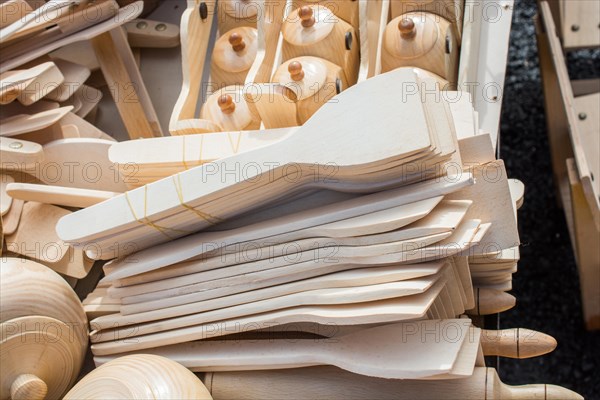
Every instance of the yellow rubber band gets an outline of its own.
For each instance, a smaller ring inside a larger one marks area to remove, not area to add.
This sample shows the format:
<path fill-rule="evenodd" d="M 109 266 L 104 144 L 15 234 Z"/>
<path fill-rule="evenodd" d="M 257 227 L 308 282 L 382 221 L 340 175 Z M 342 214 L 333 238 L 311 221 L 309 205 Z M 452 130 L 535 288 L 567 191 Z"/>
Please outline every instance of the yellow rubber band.
<path fill-rule="evenodd" d="M 141 224 L 147 226 L 156 230 L 162 234 L 170 240 L 175 239 L 169 235 L 164 231 L 168 231 L 167 230 L 185 234 L 190 233 L 185 231 L 167 227 L 160 226 L 151 221 L 147 216 L 147 184 L 144 187 L 145 192 L 144 195 L 144 215 L 143 220 L 139 218 L 136 213 L 127 192 L 125 192 L 125 195 L 128 205 L 133 216 L 136 221 Z"/>
<path fill-rule="evenodd" d="M 182 187 L 179 174 L 172 176 L 175 187 L 181 206 L 193 212 L 205 221 L 211 224 L 216 224 L 223 221 L 222 219 L 212 215 L 208 213 L 203 212 L 185 203 L 183 198 Z"/>
<path fill-rule="evenodd" d="M 236 154 L 238 153 L 241 141 L 242 136 L 241 132 L 238 132 L 238 136 L 237 143 L 234 145 L 233 141 L 231 137 L 231 132 L 228 132 L 227 134 L 233 153 Z"/>
<path fill-rule="evenodd" d="M 183 157 L 182 162 L 184 166 L 185 170 L 188 170 L 189 168 L 186 161 L 186 135 L 183 135 L 182 138 L 182 155 Z"/>

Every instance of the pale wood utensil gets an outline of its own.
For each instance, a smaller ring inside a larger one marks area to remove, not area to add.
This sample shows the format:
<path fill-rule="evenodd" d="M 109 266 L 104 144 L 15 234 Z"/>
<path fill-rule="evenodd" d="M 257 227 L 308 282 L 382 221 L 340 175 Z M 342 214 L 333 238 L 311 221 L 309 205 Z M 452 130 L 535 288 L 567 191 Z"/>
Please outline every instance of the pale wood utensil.
<path fill-rule="evenodd" d="M 116 280 L 113 275 L 114 270 L 114 262 L 105 265 L 106 277 L 103 282 L 112 282 L 116 287 L 133 285 L 187 275 L 216 268 L 223 266 L 255 261 L 284 255 L 290 257 L 295 253 L 304 250 L 300 243 L 305 243 L 307 238 L 314 234 L 313 239 L 309 239 L 307 249 L 313 248 L 311 240 L 319 241 L 319 237 L 342 238 L 349 245 L 363 245 L 375 243 L 371 241 L 377 231 L 373 230 L 376 225 L 360 225 L 361 220 L 366 221 L 372 216 L 371 222 L 376 223 L 375 217 L 383 217 L 389 213 L 379 212 L 362 216 L 284 234 L 279 237 L 272 237 L 259 241 L 250 241 L 233 245 L 233 250 L 227 247 L 221 248 L 192 259 L 186 262 Z M 452 203 L 454 204 L 443 203 L 426 217 L 419 221 L 399 231 L 395 230 L 402 228 L 402 220 L 390 220 L 390 225 L 380 224 L 378 231 L 385 232 L 388 228 L 391 232 L 380 236 L 380 243 L 397 240 L 407 240 L 411 238 L 423 237 L 452 231 L 458 226 L 469 204 Z M 344 235 L 352 236 L 352 232 L 357 235 L 370 235 L 365 237 L 358 236 L 344 238 Z M 391 210 L 402 212 L 402 206 Z M 290 240 L 286 243 L 279 244 L 282 240 Z"/>
<path fill-rule="evenodd" d="M 447 374 L 457 379 L 463 375 L 452 376 L 452 369 L 456 362 L 464 342 L 473 341 L 477 345 L 479 329 L 470 327 L 471 323 L 469 319 L 449 319 L 399 323 L 364 329 L 348 334 L 336 337 L 337 340 L 324 339 L 272 340 L 197 341 L 150 350 L 174 360 L 196 372 L 205 371 L 257 370 L 294 368 L 326 364 L 334 366 L 362 375 L 391 379 L 417 379 L 434 377 L 438 375 Z M 438 341 L 423 339 L 422 332 L 449 331 L 451 328 L 454 332 L 452 342 L 443 337 Z M 106 363 L 109 358 L 96 357 L 94 361 L 98 364 Z M 475 364 L 476 350 L 471 359 L 471 365 Z"/>
<path fill-rule="evenodd" d="M 296 249 L 300 250 L 303 248 L 292 243 L 305 239 L 314 238 L 337 238 L 356 242 L 353 244 L 364 244 L 377 243 L 377 240 L 371 242 L 368 237 L 361 241 L 360 235 L 369 235 L 397 230 L 428 215 L 440 201 L 440 197 L 396 207 L 381 211 L 302 229 L 292 229 L 288 232 L 282 232 L 276 236 L 252 233 L 267 223 L 260 223 L 225 231 L 219 231 L 204 235 L 204 243 L 214 243 L 214 248 L 205 250 L 188 260 L 198 262 L 188 263 L 187 267 L 178 268 L 182 273 L 175 276 L 211 269 L 220 265 L 232 265 L 224 262 L 223 255 L 243 252 L 246 244 L 249 250 L 265 247 L 271 248 L 261 257 L 257 257 L 251 261 L 263 259 L 271 256 L 279 250 L 272 246 L 283 244 L 281 251 L 287 254 Z M 404 240 L 422 235 L 442 233 L 451 230 L 453 226 L 457 226 L 462 212 L 467 208 L 467 203 L 444 204 L 443 209 L 448 212 L 447 221 L 440 220 L 441 215 L 437 212 L 431 219 L 431 231 L 425 230 L 421 233 L 416 225 L 414 230 L 409 230 L 406 235 L 391 234 L 389 240 Z M 105 270 L 107 277 L 104 281 L 112 281 L 119 279 L 112 273 L 118 270 L 119 260 L 106 264 Z M 227 233 L 233 238 L 242 234 L 247 236 L 241 240 L 232 240 L 227 244 L 220 241 Z M 247 257 L 243 253 L 229 258 L 239 263 Z M 124 276 L 126 270 L 121 270 L 120 276 Z M 291 243 L 292 247 L 286 247 L 285 243 Z M 221 256 L 221 261 L 217 260 L 214 256 Z M 129 272 L 130 276 L 140 274 Z M 169 277 L 161 274 L 161 279 Z M 141 266 L 136 266 L 140 272 Z M 274 222 L 286 220 L 278 219 Z M 356 236 L 355 240 L 349 237 Z M 303 212 L 300 216 L 308 214 Z M 384 243 L 385 239 L 378 242 Z M 140 264 L 144 261 L 140 258 Z M 286 219 L 291 220 L 293 216 Z"/>
<path fill-rule="evenodd" d="M 12 56 L 0 63 L 0 73 L 13 69 L 21 65 L 51 52 L 66 45 L 84 40 L 88 40 L 123 24 L 137 17 L 141 13 L 143 6 L 143 2 L 139 1 L 119 9 L 114 15 L 107 11 L 112 7 L 104 8 L 105 2 L 100 3 L 106 19 L 94 25 L 86 27 L 83 29 L 74 33 L 70 32 L 58 35 L 54 40 L 46 44 L 42 44 L 33 48 L 27 49 L 27 51 L 18 55 Z"/>
<path fill-rule="evenodd" d="M 0 215 L 3 216 L 7 214 L 10 210 L 12 205 L 12 197 L 7 192 L 7 187 L 9 184 L 14 183 L 14 178 L 8 175 L 0 174 Z"/>
<path fill-rule="evenodd" d="M 57 272 L 69 276 L 80 278 L 85 277 L 91 268 L 93 263 L 85 257 L 81 249 L 75 249 L 61 241 L 56 235 L 55 229 L 56 221 L 63 216 L 69 214 L 68 210 L 50 205 L 33 202 L 27 202 L 23 207 L 18 229 L 12 234 L 5 237 L 7 249 L 13 252 L 33 259 L 43 263 Z"/>
<path fill-rule="evenodd" d="M 53 61 L 64 77 L 64 81 L 53 90 L 45 96 L 47 99 L 59 102 L 64 102 L 74 95 L 77 91 L 91 75 L 91 70 L 85 66 L 68 61 L 56 58 L 53 58 Z"/>
<path fill-rule="evenodd" d="M 160 320 L 160 313 L 155 313 L 156 316 L 152 322 L 141 324 L 128 324 L 129 326 L 114 325 L 97 337 L 96 342 L 108 341 L 111 337 L 138 336 L 204 324 L 237 318 L 296 307 L 309 306 L 325 306 L 343 304 L 357 304 L 415 295 L 426 292 L 440 279 L 439 274 L 427 277 L 411 280 L 385 283 L 347 288 L 335 288 L 319 289 L 282 296 L 220 309 Z M 163 315 L 167 315 L 170 310 L 164 310 Z M 127 321 L 127 317 L 120 320 Z M 132 329 L 136 330 L 132 333 Z"/>
<path fill-rule="evenodd" d="M 574 392 L 558 386 L 541 384 L 536 385 L 510 386 L 501 382 L 496 371 L 491 368 L 476 367 L 471 377 L 458 380 L 439 380 L 434 382 L 425 380 L 394 380 L 365 377 L 332 367 L 312 367 L 289 370 L 239 372 L 219 372 L 206 374 L 204 381 L 215 400 L 235 398 L 240 400 L 247 399 L 281 399 L 292 393 L 299 399 L 377 399 L 412 400 L 425 396 L 442 400 L 454 400 L 458 397 L 465 400 L 499 400 L 543 398 L 547 399 L 578 400 L 584 399 Z"/>
<path fill-rule="evenodd" d="M 32 115 L 25 114 L 13 116 L 2 120 L 0 120 L 1 129 L 0 130 L 0 136 L 9 137 L 40 130 L 48 127 L 56 123 L 74 108 L 69 106 L 42 112 Z"/>
<path fill-rule="evenodd" d="M 384 254 L 388 255 L 393 254 L 399 258 L 403 256 L 398 254 L 414 252 L 421 248 L 449 237 L 452 233 L 448 232 L 429 237 L 369 246 L 339 246 L 335 244 L 328 246 L 318 247 L 312 251 L 304 251 L 299 253 L 265 259 L 255 262 L 250 262 L 169 279 L 120 288 L 111 288 L 108 293 L 119 298 L 127 296 L 125 303 L 134 302 L 156 296 L 171 297 L 180 294 L 188 294 L 201 290 L 209 280 L 212 287 L 220 287 L 243 283 L 248 277 L 257 282 L 267 279 L 282 278 L 297 278 L 299 274 L 307 277 L 332 272 L 330 264 L 334 264 L 333 269 L 343 266 L 347 269 L 355 266 L 368 264 L 372 261 L 374 265 L 392 264 L 381 260 L 378 256 Z"/>
<path fill-rule="evenodd" d="M 20 220 L 22 214 L 22 210 L 24 205 L 24 201 L 20 200 L 13 200 L 10 210 L 2 217 L 2 233 L 3 237 L 13 234 L 17 230 Z"/>
<path fill-rule="evenodd" d="M 188 399 L 209 400 L 213 399 L 205 386 L 194 374 L 178 363 L 163 357 L 152 355 L 131 355 L 114 360 L 96 369 L 86 376 L 65 395 L 64 399 L 79 400 L 105 399 L 109 397 L 145 400 L 152 399 Z"/>
<path fill-rule="evenodd" d="M 449 184 L 437 182 L 428 182 L 412 185 L 411 190 L 404 188 L 382 193 L 370 195 L 328 206 L 321 207 L 274 220 L 264 222 L 248 228 L 241 228 L 233 232 L 219 233 L 200 233 L 136 253 L 134 257 L 124 257 L 113 262 L 112 267 L 116 268 L 124 268 L 123 273 L 113 275 L 112 279 L 118 279 L 159 268 L 192 258 L 209 251 L 215 250 L 217 246 L 198 247 L 198 243 L 202 243 L 203 238 L 207 243 L 219 243 L 219 247 L 225 247 L 229 245 L 246 241 L 267 238 L 289 232 L 337 221 L 387 209 L 442 195 L 471 183 L 467 174 L 463 174 L 460 180 Z M 129 263 L 128 260 L 137 260 L 136 264 Z M 133 273 L 127 273 L 127 269 L 137 271 Z M 251 236 L 247 233 L 255 231 Z"/>
<path fill-rule="evenodd" d="M 19 20 L 29 13 L 33 11 L 33 9 L 29 3 L 25 0 L 8 0 L 0 4 L 0 29 L 4 29 L 6 27 Z"/>
<path fill-rule="evenodd" d="M 261 289 L 250 290 L 226 296 L 192 302 L 178 306 L 164 308 L 162 312 L 143 312 L 133 313 L 129 312 L 126 306 L 120 308 L 120 314 L 99 318 L 93 321 L 95 329 L 101 330 L 113 327 L 116 323 L 122 326 L 151 321 L 157 319 L 185 315 L 248 303 L 292 294 L 321 289 L 344 287 L 350 287 L 422 278 L 438 273 L 444 264 L 439 263 L 423 263 L 411 266 L 401 266 L 373 267 L 349 270 Z M 102 295 L 108 295 L 107 287 L 103 289 Z M 107 302 L 110 298 L 120 305 L 120 300 L 108 297 Z"/>
<path fill-rule="evenodd" d="M 122 341 L 115 337 L 110 336 L 110 331 L 100 333 L 91 337 L 92 342 L 104 340 L 118 340 L 107 342 L 92 344 L 93 353 L 100 356 L 128 352 L 172 344 L 221 336 L 250 329 L 260 329 L 275 325 L 300 322 L 334 323 L 346 325 L 391 322 L 423 318 L 426 312 L 445 286 L 445 281 L 439 281 L 423 294 L 364 303 L 322 306 L 310 306 L 296 307 L 239 318 L 151 334 L 136 337 L 135 342 Z"/>
<path fill-rule="evenodd" d="M 73 188 L 57 186 L 21 183 L 12 183 L 7 186 L 6 191 L 10 197 L 26 201 L 30 201 L 67 207 L 84 208 L 103 201 L 118 195 L 118 193 L 86 189 Z"/>
<path fill-rule="evenodd" d="M 273 164 L 257 176 L 255 171 L 242 183 L 236 180 L 240 177 L 228 175 L 226 180 L 211 178 L 211 184 L 195 185 L 187 184 L 191 176 L 206 172 L 205 165 L 179 174 L 173 179 L 179 180 L 180 184 L 174 188 L 173 184 L 179 182 L 164 180 L 148 185 L 142 190 L 129 191 L 127 198 L 119 197 L 81 211 L 77 217 L 79 227 L 86 227 L 91 229 L 76 229 L 68 223 L 68 218 L 62 221 L 58 228 L 64 238 L 69 241 L 79 240 L 82 245 L 93 239 L 98 244 L 100 238 L 137 226 L 137 230 L 149 232 L 143 237 L 151 238 L 153 244 L 165 241 L 164 233 L 144 225 L 140 226 L 139 219 L 134 217 L 131 210 L 146 210 L 146 212 L 134 212 L 152 220 L 160 215 L 182 209 L 182 202 L 191 207 L 199 207 L 211 198 L 215 198 L 217 189 L 221 194 L 226 189 L 233 190 L 233 186 L 240 189 L 251 187 L 255 190 L 267 180 L 266 171 L 283 172 L 283 168 L 273 169 Z M 322 164 L 333 162 L 341 166 L 337 175 L 339 179 L 350 165 L 362 165 L 363 172 L 367 173 L 368 169 L 367 165 L 373 165 L 371 171 L 383 162 L 381 153 L 365 152 L 362 145 L 360 155 L 356 154 L 358 147 L 348 145 L 352 142 L 346 133 L 350 131 L 356 132 L 355 127 L 346 126 L 351 122 L 349 118 L 340 119 L 334 118 L 335 126 L 329 134 L 324 135 L 312 126 L 318 123 L 321 132 L 326 119 L 331 125 L 332 115 L 344 109 L 349 109 L 364 103 L 361 93 L 365 90 L 372 89 L 377 92 L 384 91 L 394 79 L 414 79 L 411 73 L 393 71 L 369 80 L 353 89 L 342 92 L 335 107 L 324 107 L 293 135 L 259 151 L 245 153 L 217 162 L 212 167 L 231 161 L 243 166 L 250 158 L 260 165 L 259 152 L 263 157 L 269 154 L 269 163 L 274 162 L 284 154 L 290 153 L 283 148 L 292 145 L 296 150 L 292 153 L 298 153 L 296 142 L 308 144 L 309 137 L 317 133 L 320 137 L 332 140 L 338 134 L 343 134 L 344 139 L 337 143 L 337 148 L 343 143 L 343 148 L 334 156 L 326 151 L 320 155 Z M 417 121 L 425 115 L 416 111 L 424 105 L 418 99 L 414 98 L 418 103 L 404 103 L 402 109 L 408 112 L 404 118 L 394 118 L 394 123 L 387 128 L 391 132 L 381 133 L 369 140 L 369 148 L 383 150 L 392 157 L 397 158 L 399 152 L 406 156 L 430 148 L 429 134 L 425 120 Z M 389 141 L 384 145 L 379 142 L 390 134 L 397 137 L 393 132 L 403 131 L 397 121 L 411 125 L 411 129 L 424 129 L 423 134 L 412 134 L 410 141 L 395 141 L 404 151 L 389 145 Z M 187 217 L 183 225 L 165 225 L 168 231 L 167 236 L 176 237 L 182 235 L 176 231 L 192 232 L 208 225 L 206 221 L 191 222 Z M 380 126 L 387 114 L 377 111 L 364 116 L 362 123 L 368 124 L 367 119 L 375 118 Z M 155 201 L 153 194 L 160 186 L 165 186 L 161 193 L 161 201 Z M 319 144 L 309 163 L 314 163 L 318 154 L 323 152 L 323 147 Z M 102 208 L 105 212 L 102 222 L 94 217 Z M 223 219 L 235 213 L 220 213 L 215 217 Z M 82 223 L 85 216 L 94 220 L 88 224 Z M 273 201 L 276 192 L 269 191 L 269 200 Z M 300 157 L 307 157 L 310 152 L 303 152 Z M 178 191 L 177 187 L 185 188 L 185 193 Z M 290 185 L 281 182 L 283 186 L 289 189 Z M 288 165 L 291 160 L 287 160 L 281 165 Z M 189 225 L 195 226 L 192 231 L 188 230 Z M 207 209 L 203 213 L 215 214 Z M 142 248 L 140 240 L 137 247 Z M 118 234 L 112 237 L 117 240 Z"/>

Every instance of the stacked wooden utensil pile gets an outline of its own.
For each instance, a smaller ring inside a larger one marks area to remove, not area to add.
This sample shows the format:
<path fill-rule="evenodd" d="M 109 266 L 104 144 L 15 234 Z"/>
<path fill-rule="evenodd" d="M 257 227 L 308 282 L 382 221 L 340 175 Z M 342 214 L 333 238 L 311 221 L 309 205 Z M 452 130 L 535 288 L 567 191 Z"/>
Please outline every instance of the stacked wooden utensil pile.
<path fill-rule="evenodd" d="M 235 155 L 154 182 L 62 219 L 56 228 L 63 239 L 85 248 L 91 258 L 114 258 L 117 251 L 138 250 L 105 264 L 106 277 L 85 303 L 98 314 L 115 311 L 92 320 L 92 349 L 97 365 L 133 352 L 170 357 L 194 371 L 230 371 L 289 368 L 328 363 L 357 374 L 390 379 L 421 379 L 484 378 L 481 346 L 492 354 L 490 336 L 471 326 L 471 319 L 455 319 L 465 313 L 498 312 L 511 307 L 496 287 L 505 287 L 518 256 L 513 253 L 518 241 L 516 226 L 516 203 L 520 201 L 519 186 L 513 184 L 513 197 L 502 162 L 493 159 L 488 135 L 470 136 L 457 140 L 455 115 L 473 112 L 472 108 L 452 110 L 446 102 L 423 102 L 419 93 L 398 105 L 385 98 L 387 88 L 410 82 L 419 88 L 422 83 L 411 70 L 396 70 L 371 79 L 339 94 L 335 107 L 323 107 L 306 124 L 270 145 Z M 340 120 L 337 113 L 366 107 L 366 93 L 378 93 L 384 102 L 370 110 Z M 214 173 L 252 164 L 267 166 L 252 176 Z M 332 164 L 339 175 L 298 177 L 284 171 L 315 171 Z M 354 127 L 379 127 L 367 144 L 356 145 L 363 136 Z M 473 290 L 470 261 L 477 265 L 479 289 Z M 507 355 L 520 340 L 508 339 L 500 353 Z M 536 354 L 552 349 L 552 340 L 537 347 Z M 322 191 L 311 194 L 306 189 L 344 190 L 345 194 Z M 421 354 L 423 365 L 406 354 Z M 463 169 L 464 160 L 481 160 Z M 456 341 L 448 338 L 450 329 L 458 335 Z M 327 370 L 334 376 L 344 380 L 344 374 Z M 275 387 L 272 397 L 283 395 Z"/>
<path fill-rule="evenodd" d="M 1 398 L 153 398 L 352 398 L 439 399 L 580 398 L 575 393 L 552 385 L 506 386 L 485 362 L 484 356 L 531 357 L 551 352 L 557 344 L 550 336 L 525 329 L 482 330 L 482 316 L 513 308 L 516 299 L 508 293 L 519 260 L 517 210 L 523 200 L 523 184 L 508 178 L 502 160 L 496 160 L 492 136 L 480 130 L 480 117 L 470 93 L 455 91 L 459 83 L 459 57 L 471 68 L 477 52 L 459 48 L 463 34 L 470 43 L 477 31 L 450 0 L 441 12 L 425 4 L 408 11 L 405 3 L 337 1 L 328 4 L 307 0 L 288 10 L 282 1 L 269 0 L 250 13 L 247 1 L 189 1 L 181 21 L 183 82 L 168 128 L 173 136 L 165 137 L 138 68 L 140 54 L 130 46 L 171 46 L 177 41 L 171 25 L 138 20 L 128 24 L 129 46 L 122 26 L 142 13 L 140 2 L 119 8 L 115 1 L 11 0 L 2 3 L 0 43 L 8 56 L 1 66 L 2 241 Z M 131 91 L 110 90 L 130 140 L 118 143 L 94 124 L 97 102 L 83 91 L 107 87 Z M 89 339 L 96 368 L 74 386 Z M 205 68 L 210 68 L 211 87 L 196 119 Z M 106 11 L 101 18 L 84 18 L 92 11 Z M 84 303 L 55 271 L 64 275 Z M 220 37 L 211 39 L 215 22 Z"/>

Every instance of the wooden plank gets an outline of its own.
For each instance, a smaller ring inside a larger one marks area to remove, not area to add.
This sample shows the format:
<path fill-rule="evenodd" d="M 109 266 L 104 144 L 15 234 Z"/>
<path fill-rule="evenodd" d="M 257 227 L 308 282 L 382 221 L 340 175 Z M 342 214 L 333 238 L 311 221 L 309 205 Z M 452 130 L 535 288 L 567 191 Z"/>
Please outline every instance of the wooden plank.
<path fill-rule="evenodd" d="M 600 16 L 600 2 L 596 0 L 579 0 L 575 1 L 569 0 L 561 0 L 562 16 L 562 42 L 565 50 L 570 50 L 583 48 L 596 47 L 600 47 L 600 36 L 599 32 Z"/>
<path fill-rule="evenodd" d="M 126 41 L 122 28 L 117 28 L 111 31 L 101 34 L 91 40 L 95 53 L 118 109 L 131 139 L 147 137 L 162 136 L 162 132 L 152 109 L 148 105 L 149 100 L 142 99 L 148 97 L 130 49 L 126 52 L 120 51 L 118 42 Z M 138 73 L 133 72 L 132 65 Z"/>
<path fill-rule="evenodd" d="M 581 183 L 577 174 L 576 166 L 573 159 L 568 159 L 567 165 L 571 187 L 571 203 L 572 207 L 574 235 L 575 239 L 574 244 L 580 279 L 584 318 L 588 329 L 600 329 L 600 249 L 598 245 L 600 241 L 600 234 L 592 220 L 591 216 L 590 207 L 586 200 Z"/>

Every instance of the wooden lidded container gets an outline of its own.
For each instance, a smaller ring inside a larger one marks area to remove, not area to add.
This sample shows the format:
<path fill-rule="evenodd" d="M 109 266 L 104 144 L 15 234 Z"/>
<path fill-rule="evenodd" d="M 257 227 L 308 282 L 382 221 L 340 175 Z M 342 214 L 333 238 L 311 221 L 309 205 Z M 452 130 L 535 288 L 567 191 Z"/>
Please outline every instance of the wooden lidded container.
<path fill-rule="evenodd" d="M 219 89 L 227 86 L 238 85 L 243 85 L 247 75 L 256 57 L 257 51 L 257 32 L 256 28 L 247 27 L 233 28 L 220 37 L 215 43 L 211 61 L 211 73 L 212 83 Z"/>

